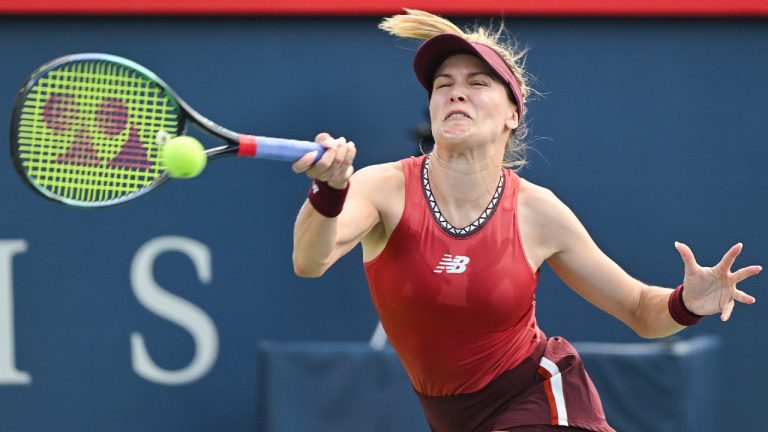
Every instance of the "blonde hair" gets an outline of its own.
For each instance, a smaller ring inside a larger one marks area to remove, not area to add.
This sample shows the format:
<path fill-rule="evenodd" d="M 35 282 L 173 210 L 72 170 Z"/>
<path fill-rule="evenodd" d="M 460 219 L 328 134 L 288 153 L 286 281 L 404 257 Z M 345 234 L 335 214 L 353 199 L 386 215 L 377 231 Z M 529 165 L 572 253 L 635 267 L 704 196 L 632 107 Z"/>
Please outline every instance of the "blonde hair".
<path fill-rule="evenodd" d="M 465 31 L 446 19 L 423 11 L 411 9 L 404 9 L 406 13 L 388 17 L 382 20 L 378 27 L 394 36 L 426 40 L 438 35 L 447 33 L 458 35 L 470 42 L 483 44 L 492 48 L 504 59 L 519 85 L 523 99 L 522 104 L 526 105 L 527 100 L 532 91 L 528 83 L 528 76 L 523 67 L 524 63 L 526 50 L 518 48 L 513 41 L 506 38 L 503 23 L 496 31 L 482 26 L 476 26 Z M 504 160 L 504 165 L 515 170 L 523 168 L 527 163 L 526 153 L 527 147 L 524 141 L 528 130 L 521 111 L 518 127 L 512 131 L 505 147 Z"/>

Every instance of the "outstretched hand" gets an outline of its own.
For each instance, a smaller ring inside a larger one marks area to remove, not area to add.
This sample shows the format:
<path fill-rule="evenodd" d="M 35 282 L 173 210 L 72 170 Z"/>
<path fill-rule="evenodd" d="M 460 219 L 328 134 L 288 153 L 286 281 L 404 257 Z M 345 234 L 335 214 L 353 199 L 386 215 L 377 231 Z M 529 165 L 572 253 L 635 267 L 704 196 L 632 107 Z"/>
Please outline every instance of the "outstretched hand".
<path fill-rule="evenodd" d="M 761 272 L 762 267 L 755 265 L 742 268 L 731 273 L 732 267 L 743 246 L 740 242 L 729 249 L 718 264 L 713 267 L 703 267 L 699 266 L 690 248 L 685 244 L 676 242 L 675 246 L 680 254 L 685 266 L 683 301 L 688 310 L 699 315 L 710 315 L 720 312 L 722 321 L 727 321 L 732 314 L 736 301 L 747 304 L 755 304 L 755 298 L 736 288 L 738 283 Z"/>

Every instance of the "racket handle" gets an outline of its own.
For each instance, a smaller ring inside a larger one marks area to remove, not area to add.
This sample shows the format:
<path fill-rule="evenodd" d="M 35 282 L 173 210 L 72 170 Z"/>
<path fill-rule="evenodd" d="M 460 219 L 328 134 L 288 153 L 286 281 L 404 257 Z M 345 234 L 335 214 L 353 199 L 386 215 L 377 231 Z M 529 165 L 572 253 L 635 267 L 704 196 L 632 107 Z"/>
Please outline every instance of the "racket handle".
<path fill-rule="evenodd" d="M 238 156 L 259 158 L 279 161 L 294 162 L 306 154 L 313 151 L 317 151 L 317 155 L 313 163 L 317 162 L 324 153 L 326 148 L 315 142 L 278 138 L 248 135 L 240 135 L 239 142 Z"/>

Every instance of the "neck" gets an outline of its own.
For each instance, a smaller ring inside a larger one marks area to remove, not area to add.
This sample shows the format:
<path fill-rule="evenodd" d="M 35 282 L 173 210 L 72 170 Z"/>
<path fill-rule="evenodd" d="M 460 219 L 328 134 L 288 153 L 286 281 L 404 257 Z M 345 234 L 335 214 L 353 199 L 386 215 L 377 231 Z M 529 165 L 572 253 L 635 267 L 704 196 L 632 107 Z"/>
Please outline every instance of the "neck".
<path fill-rule="evenodd" d="M 443 154 L 437 146 L 430 156 L 429 177 L 431 188 L 442 211 L 460 213 L 468 212 L 473 214 L 478 209 L 483 210 L 495 192 L 498 185 L 503 155 L 487 154 L 467 154 L 447 152 Z"/>

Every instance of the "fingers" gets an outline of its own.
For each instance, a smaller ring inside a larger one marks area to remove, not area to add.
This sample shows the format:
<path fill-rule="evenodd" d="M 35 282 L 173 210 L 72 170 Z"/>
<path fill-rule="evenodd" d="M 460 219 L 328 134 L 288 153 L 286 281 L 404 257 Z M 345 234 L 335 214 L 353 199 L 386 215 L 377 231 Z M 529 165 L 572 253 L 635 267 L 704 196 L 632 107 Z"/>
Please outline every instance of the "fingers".
<path fill-rule="evenodd" d="M 759 266 L 751 266 L 739 270 L 731 275 L 732 291 L 729 297 L 724 298 L 725 302 L 721 310 L 721 320 L 725 322 L 729 320 L 735 306 L 735 302 L 739 302 L 745 304 L 753 304 L 756 302 L 756 298 L 738 289 L 736 289 L 735 284 L 747 278 L 758 274 L 763 268 Z"/>
<path fill-rule="evenodd" d="M 304 172 L 309 169 L 312 165 L 314 161 L 317 156 L 318 151 L 313 151 L 306 154 L 302 157 L 292 164 L 292 170 L 296 173 L 300 173 Z"/>
<path fill-rule="evenodd" d="M 757 300 L 753 297 L 740 290 L 734 289 L 733 295 L 723 305 L 721 309 L 721 321 L 728 321 L 732 314 L 735 306 L 735 302 L 739 302 L 745 304 L 754 304 Z"/>
<path fill-rule="evenodd" d="M 733 311 L 735 303 L 734 300 L 730 300 L 723 306 L 721 316 L 721 321 L 728 321 Z"/>
<path fill-rule="evenodd" d="M 747 304 L 752 304 L 756 302 L 755 298 L 736 288 L 737 284 L 748 278 L 756 275 L 762 271 L 762 266 L 755 265 L 742 268 L 732 273 L 731 269 L 743 248 L 743 243 L 737 243 L 726 252 L 720 262 L 714 267 L 703 269 L 697 264 L 693 253 L 687 245 L 676 242 L 675 245 L 685 265 L 686 277 L 685 283 L 688 284 L 690 279 L 691 287 L 696 286 L 703 296 L 711 298 L 716 295 L 719 299 L 718 308 L 721 313 L 720 317 L 722 321 L 728 321 L 732 315 L 736 302 Z"/>
<path fill-rule="evenodd" d="M 327 170 L 327 174 L 329 178 L 344 178 L 346 173 L 352 162 L 356 153 L 356 149 L 353 142 L 346 142 L 345 138 L 340 138 L 341 142 L 337 145 L 333 147 L 333 151 L 331 164 Z"/>
<path fill-rule="evenodd" d="M 756 301 L 755 297 L 735 288 L 735 285 L 731 297 L 724 305 L 722 309 L 721 318 L 722 321 L 728 321 L 730 318 L 734 308 L 736 301 L 745 304 L 754 304 Z M 756 275 L 762 270 L 762 266 L 750 266 L 740 269 L 731 275 L 731 279 L 734 285 L 739 282 L 749 277 Z"/>
<path fill-rule="evenodd" d="M 353 164 L 356 153 L 356 148 L 354 143 L 342 137 L 334 139 L 328 133 L 321 133 L 316 136 L 316 141 L 326 148 L 325 152 L 319 160 L 315 163 L 316 152 L 312 152 L 305 155 L 293 164 L 292 168 L 296 173 L 304 172 L 311 178 L 326 182 L 332 187 L 340 189 L 345 188 L 349 179 L 354 171 Z"/>
<path fill-rule="evenodd" d="M 675 247 L 679 253 L 681 257 L 685 267 L 685 274 L 691 274 L 698 266 L 693 253 L 691 249 L 686 245 L 679 242 L 675 242 Z"/>
<path fill-rule="evenodd" d="M 743 247 L 743 243 L 737 243 L 728 250 L 719 263 L 715 266 L 725 272 L 729 272 L 734 263 L 736 259 L 740 253 Z"/>
<path fill-rule="evenodd" d="M 733 297 L 734 300 L 745 304 L 753 304 L 757 301 L 756 300 L 753 296 L 751 296 L 740 290 L 735 290 Z"/>
<path fill-rule="evenodd" d="M 323 132 L 318 134 L 315 138 L 315 142 L 322 144 L 333 140 L 332 136 L 327 133 Z"/>
<path fill-rule="evenodd" d="M 306 154 L 292 164 L 292 170 L 296 173 L 302 173 L 307 171 L 312 168 L 317 157 L 317 151 L 313 151 Z M 330 134 L 323 132 L 316 135 L 315 142 L 320 144 L 325 148 L 331 148 L 336 144 Z"/>
<path fill-rule="evenodd" d="M 739 283 L 744 280 L 750 277 L 754 276 L 758 274 L 762 271 L 762 267 L 755 265 L 740 269 L 733 273 L 731 277 L 734 283 Z"/>

